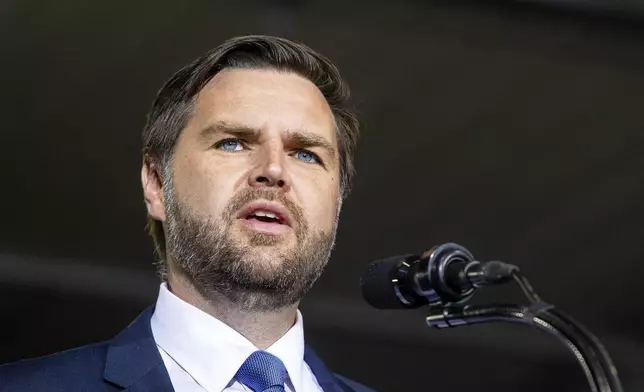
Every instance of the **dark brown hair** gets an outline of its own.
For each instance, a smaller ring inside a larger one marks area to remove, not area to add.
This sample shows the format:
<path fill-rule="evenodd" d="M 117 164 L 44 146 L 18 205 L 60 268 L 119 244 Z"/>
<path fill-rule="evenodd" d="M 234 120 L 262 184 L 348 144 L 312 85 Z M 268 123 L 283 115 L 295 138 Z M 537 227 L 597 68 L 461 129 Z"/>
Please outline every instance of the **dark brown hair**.
<path fill-rule="evenodd" d="M 354 173 L 353 155 L 359 135 L 359 128 L 357 119 L 349 104 L 349 90 L 336 67 L 326 58 L 305 45 L 282 38 L 256 35 L 232 38 L 203 55 L 178 71 L 165 83 L 158 93 L 150 111 L 142 134 L 144 158 L 149 160 L 164 171 L 169 171 L 173 149 L 180 134 L 187 124 L 193 110 L 197 94 L 219 71 L 229 68 L 269 69 L 294 73 L 307 79 L 316 85 L 323 95 L 331 109 L 335 120 L 339 152 L 340 172 L 340 191 L 343 198 L 349 194 Z M 148 230 L 154 241 L 157 255 L 161 262 L 165 259 L 165 239 L 162 223 L 148 216 Z M 162 173 L 165 180 L 171 173 Z"/>

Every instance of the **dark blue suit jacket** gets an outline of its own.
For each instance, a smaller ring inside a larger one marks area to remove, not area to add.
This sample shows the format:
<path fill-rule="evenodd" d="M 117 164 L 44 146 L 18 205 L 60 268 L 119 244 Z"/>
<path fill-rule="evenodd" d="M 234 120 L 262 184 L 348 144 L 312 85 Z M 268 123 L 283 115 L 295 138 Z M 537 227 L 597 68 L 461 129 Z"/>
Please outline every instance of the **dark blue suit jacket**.
<path fill-rule="evenodd" d="M 151 332 L 150 321 L 153 311 L 152 306 L 146 310 L 127 328 L 112 340 L 83 347 L 39 358 L 26 360 L 0 366 L 0 392 L 112 392 L 116 391 L 139 392 L 174 392 L 172 384 Z M 355 382 L 334 374 L 329 371 L 317 355 L 307 346 L 305 353 L 305 360 L 316 377 L 318 382 L 325 392 L 372 392 L 371 390 Z"/>

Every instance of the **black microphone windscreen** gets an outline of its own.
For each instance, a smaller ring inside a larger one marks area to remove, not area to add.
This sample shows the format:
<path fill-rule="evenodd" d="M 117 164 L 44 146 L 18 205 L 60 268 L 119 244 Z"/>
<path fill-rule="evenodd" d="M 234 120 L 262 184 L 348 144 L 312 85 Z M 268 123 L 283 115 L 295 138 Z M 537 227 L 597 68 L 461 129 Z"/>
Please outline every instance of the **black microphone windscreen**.
<path fill-rule="evenodd" d="M 413 255 L 409 254 L 390 257 L 386 259 L 376 261 L 371 263 L 368 268 L 363 274 L 360 282 L 364 299 L 372 306 L 379 309 L 394 309 L 409 308 L 397 297 L 392 279 L 394 279 L 397 268 L 400 262 Z"/>

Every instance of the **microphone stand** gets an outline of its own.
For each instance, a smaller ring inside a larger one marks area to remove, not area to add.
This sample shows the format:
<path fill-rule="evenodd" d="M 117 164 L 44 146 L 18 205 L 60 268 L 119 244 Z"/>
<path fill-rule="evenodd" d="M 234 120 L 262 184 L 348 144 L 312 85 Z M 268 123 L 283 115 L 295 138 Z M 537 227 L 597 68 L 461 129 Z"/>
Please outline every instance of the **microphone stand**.
<path fill-rule="evenodd" d="M 539 298 L 525 278 L 516 270 L 513 274 L 513 278 L 519 285 L 532 304 L 528 305 L 505 305 L 471 306 L 447 303 L 430 305 L 430 313 L 426 319 L 428 326 L 440 329 L 451 328 L 464 325 L 491 322 L 512 322 L 531 326 L 557 337 L 573 354 L 582 368 L 592 392 L 624 392 L 618 376 L 616 369 L 607 351 L 598 339 L 580 323 Z"/>

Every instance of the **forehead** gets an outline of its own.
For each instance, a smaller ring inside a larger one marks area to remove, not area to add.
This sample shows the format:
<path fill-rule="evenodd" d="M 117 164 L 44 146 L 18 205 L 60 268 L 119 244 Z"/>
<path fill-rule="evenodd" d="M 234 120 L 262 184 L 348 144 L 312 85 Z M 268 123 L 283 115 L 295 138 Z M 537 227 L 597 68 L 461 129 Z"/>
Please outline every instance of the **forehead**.
<path fill-rule="evenodd" d="M 303 130 L 319 134 L 336 144 L 335 123 L 331 109 L 319 89 L 310 81 L 296 74 L 290 72 L 260 69 L 226 69 L 216 74 L 199 93 L 196 100 L 196 105 L 192 120 L 198 128 L 204 128 L 217 121 L 236 123 L 259 130 L 271 129 L 283 131 Z"/>

